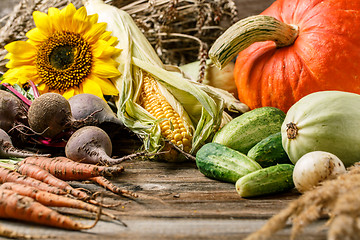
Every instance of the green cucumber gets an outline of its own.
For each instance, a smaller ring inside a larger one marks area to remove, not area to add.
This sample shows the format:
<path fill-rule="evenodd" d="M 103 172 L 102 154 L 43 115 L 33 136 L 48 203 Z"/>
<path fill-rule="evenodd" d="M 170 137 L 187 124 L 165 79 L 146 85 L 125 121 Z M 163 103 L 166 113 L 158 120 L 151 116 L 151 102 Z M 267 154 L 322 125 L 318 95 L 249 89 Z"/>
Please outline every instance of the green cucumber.
<path fill-rule="evenodd" d="M 282 136 L 280 131 L 276 133 L 271 135 L 265 138 L 252 147 L 247 154 L 248 157 L 254 160 L 260 164 L 263 168 L 271 166 L 278 164 L 282 164 L 287 163 L 292 164 L 282 145 Z"/>
<path fill-rule="evenodd" d="M 262 107 L 250 111 L 243 114 L 233 119 L 217 132 L 214 137 L 212 141 L 226 146 L 241 152 L 247 154 L 250 149 L 256 144 L 263 139 L 281 130 L 281 126 L 285 118 L 285 113 L 279 109 L 274 107 Z"/>
<path fill-rule="evenodd" d="M 294 165 L 290 164 L 277 164 L 279 165 L 272 166 L 255 171 L 244 176 L 239 179 L 235 184 L 236 190 L 241 197 L 253 197 L 277 193 L 289 190 L 295 187 L 294 186 L 292 177 Z"/>
<path fill-rule="evenodd" d="M 196 164 L 201 173 L 210 178 L 216 179 L 221 181 L 234 183 L 240 178 L 254 171 L 261 169 L 261 167 L 258 163 L 253 160 L 249 158 L 244 154 L 220 144 L 216 143 L 208 143 L 203 145 L 196 154 Z"/>

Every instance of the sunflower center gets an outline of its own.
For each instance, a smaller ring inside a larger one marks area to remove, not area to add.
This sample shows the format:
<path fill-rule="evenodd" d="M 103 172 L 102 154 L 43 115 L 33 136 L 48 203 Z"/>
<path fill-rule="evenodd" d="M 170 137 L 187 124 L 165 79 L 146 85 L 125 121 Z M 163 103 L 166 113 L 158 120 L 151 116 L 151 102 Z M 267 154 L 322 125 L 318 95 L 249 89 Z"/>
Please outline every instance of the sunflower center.
<path fill-rule="evenodd" d="M 74 61 L 74 49 L 69 45 L 63 45 L 65 46 L 60 46 L 55 48 L 50 55 L 49 58 L 50 63 L 54 68 L 61 69 L 61 70 L 69 68 Z"/>
<path fill-rule="evenodd" d="M 57 32 L 50 37 L 39 47 L 35 61 L 39 76 L 48 87 L 53 90 L 65 91 L 70 88 L 79 86 L 91 72 L 92 62 L 92 51 L 89 43 L 87 42 L 78 34 L 67 32 Z"/>

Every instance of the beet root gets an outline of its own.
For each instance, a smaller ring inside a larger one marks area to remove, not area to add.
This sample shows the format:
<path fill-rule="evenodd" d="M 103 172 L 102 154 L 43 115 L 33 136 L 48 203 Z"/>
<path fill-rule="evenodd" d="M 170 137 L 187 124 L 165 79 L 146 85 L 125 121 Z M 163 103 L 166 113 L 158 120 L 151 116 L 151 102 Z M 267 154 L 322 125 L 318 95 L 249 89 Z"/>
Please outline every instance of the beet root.
<path fill-rule="evenodd" d="M 30 128 L 34 131 L 41 134 L 44 137 L 52 138 L 59 134 L 66 129 L 71 127 L 74 124 L 75 120 L 72 115 L 70 105 L 68 101 L 61 95 L 57 93 L 45 93 L 34 100 L 30 106 L 28 112 L 28 120 Z"/>
<path fill-rule="evenodd" d="M 110 163 L 114 162 L 117 160 L 110 157 L 112 153 L 112 144 L 110 138 L 105 131 L 98 127 L 94 126 L 85 126 L 75 131 L 69 139 L 65 147 L 65 151 L 66 157 L 78 162 L 107 165 Z"/>
<path fill-rule="evenodd" d="M 68 99 L 73 117 L 77 120 L 86 120 L 93 121 L 94 124 L 101 124 L 107 122 L 111 122 L 123 126 L 123 124 L 119 118 L 117 118 L 115 114 L 108 104 L 104 100 L 97 96 L 92 94 L 84 93 L 75 95 Z"/>
<path fill-rule="evenodd" d="M 115 165 L 123 162 L 124 161 L 141 157 L 154 155 L 163 154 L 163 152 L 155 153 L 148 153 L 147 151 L 137 152 L 123 157 L 117 158 L 111 158 L 112 150 L 112 143 L 110 138 L 105 131 L 100 128 L 96 126 L 86 126 L 81 128 L 74 132 L 67 142 L 65 148 L 65 153 L 66 157 L 74 161 L 91 164 L 110 165 Z"/>
<path fill-rule="evenodd" d="M 37 156 L 44 156 L 48 157 L 51 155 L 47 154 L 38 154 L 30 151 L 22 150 L 18 149 L 14 147 L 10 137 L 3 129 L 0 129 L 0 157 L 9 158 L 14 157 L 23 158 Z"/>
<path fill-rule="evenodd" d="M 78 121 L 84 122 L 84 125 L 88 125 L 97 126 L 104 130 L 108 134 L 111 139 L 117 134 L 122 135 L 127 135 L 129 136 L 133 134 L 128 128 L 126 128 L 122 121 L 117 117 L 115 113 L 111 108 L 104 100 L 97 96 L 92 94 L 85 93 L 81 93 L 73 96 L 68 100 L 70 105 L 72 114 L 74 118 Z"/>
<path fill-rule="evenodd" d="M 26 116 L 26 110 L 22 101 L 13 94 L 4 90 L 0 90 L 0 128 L 8 132 L 11 128 L 20 123 L 22 123 L 26 122 L 27 117 Z"/>

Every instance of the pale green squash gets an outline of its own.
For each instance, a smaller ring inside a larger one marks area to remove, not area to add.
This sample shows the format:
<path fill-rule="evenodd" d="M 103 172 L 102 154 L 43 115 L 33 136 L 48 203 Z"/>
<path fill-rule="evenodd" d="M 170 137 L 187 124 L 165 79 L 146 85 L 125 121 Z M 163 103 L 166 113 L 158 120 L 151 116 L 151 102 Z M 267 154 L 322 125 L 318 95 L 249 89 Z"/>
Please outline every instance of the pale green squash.
<path fill-rule="evenodd" d="M 281 129 L 283 147 L 290 159 L 294 164 L 305 154 L 312 151 L 326 151 L 334 154 L 343 162 L 345 166 L 349 166 L 360 160 L 360 95 L 352 93 L 337 91 L 322 91 L 307 95 L 294 104 L 288 111 L 284 122 Z"/>

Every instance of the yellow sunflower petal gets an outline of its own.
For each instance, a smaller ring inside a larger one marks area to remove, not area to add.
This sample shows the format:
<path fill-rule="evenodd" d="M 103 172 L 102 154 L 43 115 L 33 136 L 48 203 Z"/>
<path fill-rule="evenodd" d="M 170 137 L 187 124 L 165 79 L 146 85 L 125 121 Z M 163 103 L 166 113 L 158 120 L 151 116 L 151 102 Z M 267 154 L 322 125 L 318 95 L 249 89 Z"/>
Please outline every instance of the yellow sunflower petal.
<path fill-rule="evenodd" d="M 75 19 L 79 21 L 86 22 L 88 20 L 87 13 L 85 7 L 82 7 L 80 8 L 74 13 L 73 20 Z"/>
<path fill-rule="evenodd" d="M 10 69 L 25 65 L 32 65 L 34 61 L 34 59 L 36 55 L 36 49 L 30 44 L 26 42 L 22 41 L 16 41 L 6 45 L 4 48 L 9 52 L 5 57 L 5 59 L 10 59 L 8 63 L 7 61 L 6 67 Z"/>
<path fill-rule="evenodd" d="M 107 40 L 110 45 L 114 46 L 118 43 L 118 39 L 115 37 L 111 36 L 110 39 Z"/>
<path fill-rule="evenodd" d="M 68 99 L 73 96 L 75 95 L 75 90 L 76 89 L 72 88 L 70 89 L 69 89 L 62 94 L 66 99 Z"/>
<path fill-rule="evenodd" d="M 30 66 L 24 66 L 20 68 L 16 68 L 10 69 L 3 75 L 4 79 L 3 82 L 6 82 L 10 84 L 24 84 L 28 82 L 28 80 L 30 80 L 38 78 L 37 72 L 34 66 L 28 65 Z"/>
<path fill-rule="evenodd" d="M 91 27 L 92 24 L 89 22 L 88 21 L 87 15 L 85 7 L 82 7 L 76 11 L 73 16 L 71 26 L 69 26 L 69 30 L 70 30 L 75 33 L 82 33 L 84 32 Z"/>
<path fill-rule="evenodd" d="M 107 41 L 109 38 L 110 40 L 111 34 L 111 32 L 107 31 L 105 31 L 99 38 L 99 39 Z"/>
<path fill-rule="evenodd" d="M 93 24 L 97 23 L 98 19 L 98 14 L 91 14 L 93 15 L 88 15 L 88 19 L 91 24 Z"/>
<path fill-rule="evenodd" d="M 19 69 L 11 69 L 7 71 L 6 71 L 4 75 L 3 74 L 3 78 L 2 82 L 12 84 L 10 85 L 17 84 L 18 79 L 16 77 L 18 74 Z"/>
<path fill-rule="evenodd" d="M 34 63 L 33 59 L 16 59 L 12 58 L 9 60 L 10 61 L 6 63 L 6 67 L 10 69 L 20 67 L 29 65 L 33 65 Z"/>
<path fill-rule="evenodd" d="M 119 76 L 120 74 L 119 70 L 117 68 L 113 63 L 114 62 L 110 60 L 107 62 L 99 59 L 95 59 L 94 62 L 93 70 L 93 74 L 101 78 L 111 78 Z M 111 64 L 108 63 L 111 62 Z"/>
<path fill-rule="evenodd" d="M 59 20 L 57 19 L 60 14 L 60 10 L 59 9 L 54 7 L 50 7 L 48 10 L 48 14 L 50 18 L 57 18 L 52 20 Z"/>
<path fill-rule="evenodd" d="M 6 65 L 7 68 L 12 68 L 24 65 L 29 65 L 34 63 L 34 61 L 36 54 L 36 48 L 32 47 L 34 46 L 32 45 L 27 42 L 20 41 L 16 41 L 9 44 L 7 44 L 4 48 L 9 52 L 5 55 L 4 59 L 9 59 L 9 61 Z"/>
<path fill-rule="evenodd" d="M 64 8 L 60 11 L 59 22 L 63 28 L 63 30 L 69 30 L 69 27 L 71 30 L 72 22 L 72 18 L 76 11 L 76 9 L 74 5 L 70 3 Z"/>
<path fill-rule="evenodd" d="M 92 79 L 88 79 L 82 83 L 80 87 L 83 93 L 88 93 L 93 94 L 104 99 L 103 92 L 102 94 L 101 88 L 96 81 L 90 80 Z"/>
<path fill-rule="evenodd" d="M 119 54 L 122 51 L 110 45 L 109 44 L 109 43 L 103 40 L 98 40 L 94 45 L 93 56 L 97 58 L 110 58 L 115 55 Z"/>
<path fill-rule="evenodd" d="M 48 36 L 53 33 L 52 29 L 52 25 L 48 15 L 44 13 L 38 11 L 34 11 L 33 14 L 33 18 L 36 26 L 44 35 Z"/>
<path fill-rule="evenodd" d="M 18 58 L 28 58 L 33 57 L 36 55 L 36 51 L 37 51 L 35 47 L 27 42 L 23 41 L 15 41 L 5 45 L 5 47 L 4 48 L 9 52 L 18 56 Z"/>
<path fill-rule="evenodd" d="M 83 36 L 83 38 L 91 44 L 94 44 L 105 31 L 106 27 L 106 23 L 97 23 L 93 25 L 92 25 L 91 29 L 88 30 Z"/>
<path fill-rule="evenodd" d="M 96 76 L 93 75 L 89 77 L 89 80 L 96 82 L 100 87 L 104 95 L 110 95 L 117 96 L 119 92 L 118 91 L 114 84 L 108 79 L 104 79 L 96 77 Z"/>
<path fill-rule="evenodd" d="M 43 83 L 40 83 L 37 87 L 38 91 L 42 94 L 43 93 L 45 93 L 49 91 L 49 89 L 47 85 Z"/>
<path fill-rule="evenodd" d="M 61 31 L 62 29 L 62 25 L 61 27 L 59 23 L 58 25 L 60 14 L 60 10 L 54 7 L 50 7 L 48 10 L 48 14 L 51 24 L 52 22 L 52 27 L 54 31 Z"/>
<path fill-rule="evenodd" d="M 27 66 L 23 66 L 19 68 L 18 69 L 18 74 L 22 76 L 22 75 L 29 79 L 37 79 L 38 77 L 38 73 L 36 67 L 33 65 L 29 65 Z"/>
<path fill-rule="evenodd" d="M 26 37 L 28 38 L 29 43 L 33 44 L 34 45 L 39 45 L 48 38 L 48 36 L 42 32 L 39 28 L 33 28 L 26 33 Z"/>
<path fill-rule="evenodd" d="M 107 31 L 103 33 L 99 38 L 100 40 L 104 40 L 108 42 L 109 45 L 114 46 L 117 44 L 118 40 L 116 37 L 112 36 L 111 37 L 111 32 Z"/>

